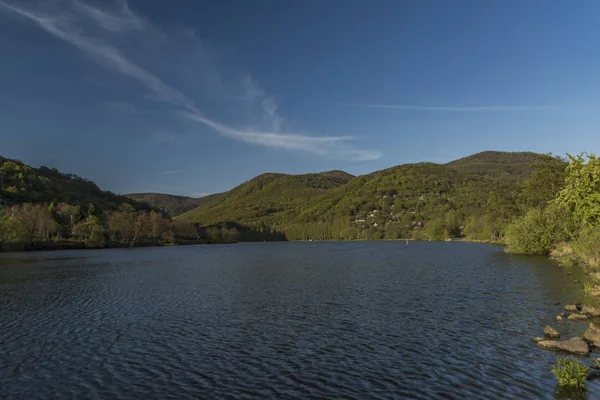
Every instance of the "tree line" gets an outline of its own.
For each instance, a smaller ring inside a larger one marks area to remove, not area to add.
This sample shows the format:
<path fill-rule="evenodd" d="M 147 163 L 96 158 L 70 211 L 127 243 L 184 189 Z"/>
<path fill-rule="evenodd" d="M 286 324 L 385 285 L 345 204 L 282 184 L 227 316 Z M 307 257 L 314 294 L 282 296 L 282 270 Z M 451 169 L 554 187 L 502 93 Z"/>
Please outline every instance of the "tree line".
<path fill-rule="evenodd" d="M 79 205 L 72 205 L 65 203 L 53 204 L 22 203 L 0 210 L 0 249 L 9 250 L 20 250 L 86 247 L 90 248 L 119 247 L 216 242 L 236 242 L 239 238 L 237 231 L 223 227 L 201 228 L 194 224 L 170 220 L 157 211 L 141 211 L 126 203 L 121 205 L 117 210 L 96 211 L 92 203 L 83 211 Z"/>
<path fill-rule="evenodd" d="M 514 219 L 506 228 L 505 240 L 508 252 L 527 254 L 549 254 L 565 263 L 580 261 L 590 266 L 600 267 L 600 159 L 593 155 L 584 154 L 569 157 L 569 163 L 565 170 L 564 179 L 556 192 L 555 196 L 548 201 L 537 204 L 522 215 Z"/>

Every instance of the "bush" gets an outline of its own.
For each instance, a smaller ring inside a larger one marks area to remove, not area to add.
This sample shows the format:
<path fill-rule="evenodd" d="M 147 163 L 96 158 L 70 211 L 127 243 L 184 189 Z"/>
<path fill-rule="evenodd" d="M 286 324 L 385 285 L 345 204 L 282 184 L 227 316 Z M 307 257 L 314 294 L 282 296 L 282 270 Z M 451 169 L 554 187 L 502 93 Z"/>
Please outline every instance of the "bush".
<path fill-rule="evenodd" d="M 484 240 L 488 241 L 493 239 L 493 233 L 488 223 L 486 216 L 472 216 L 466 220 L 464 231 L 464 235 L 467 239 L 472 240 Z"/>
<path fill-rule="evenodd" d="M 427 223 L 426 228 L 426 235 L 430 240 L 439 241 L 447 239 L 447 236 L 444 223 L 441 219 L 436 219 Z"/>
<path fill-rule="evenodd" d="M 577 258 L 581 260 L 586 264 L 592 267 L 600 267 L 600 227 L 596 225 L 585 225 L 580 231 L 573 242 L 573 249 Z"/>
<path fill-rule="evenodd" d="M 507 245 L 507 252 L 522 254 L 535 254 L 544 255 L 549 254 L 556 244 L 567 240 L 572 236 L 575 229 L 573 218 L 569 211 L 565 208 L 557 204 L 553 203 L 543 209 L 536 208 L 529 211 L 523 216 L 516 219 L 508 226 L 505 237 Z"/>
<path fill-rule="evenodd" d="M 427 238 L 427 236 L 424 229 L 416 228 L 411 231 L 411 238 L 415 240 L 426 240 Z"/>
<path fill-rule="evenodd" d="M 585 389 L 585 382 L 589 369 L 576 360 L 571 357 L 569 358 L 559 358 L 556 365 L 554 365 L 551 371 L 557 378 L 559 386 L 564 387 L 569 387 L 579 389 Z"/>

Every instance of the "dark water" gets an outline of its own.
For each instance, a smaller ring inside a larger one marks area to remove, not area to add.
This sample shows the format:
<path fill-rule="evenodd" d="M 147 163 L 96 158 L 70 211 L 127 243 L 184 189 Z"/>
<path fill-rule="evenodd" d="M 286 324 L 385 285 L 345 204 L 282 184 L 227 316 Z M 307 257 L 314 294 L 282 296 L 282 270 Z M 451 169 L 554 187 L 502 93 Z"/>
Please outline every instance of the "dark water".
<path fill-rule="evenodd" d="M 328 398 L 519 399 L 558 398 L 550 368 L 558 355 L 537 348 L 529 338 L 540 335 L 545 324 L 552 323 L 564 303 L 582 299 L 579 271 L 562 269 L 542 258 L 506 256 L 500 248 L 482 244 L 440 243 L 367 242 L 363 243 L 273 243 L 16 254 L 0 255 L 0 398 L 144 398 L 148 399 L 225 398 Z M 578 321 L 561 328 L 564 335 L 581 334 L 587 324 Z M 600 385 L 589 383 L 588 399 L 600 398 Z"/>

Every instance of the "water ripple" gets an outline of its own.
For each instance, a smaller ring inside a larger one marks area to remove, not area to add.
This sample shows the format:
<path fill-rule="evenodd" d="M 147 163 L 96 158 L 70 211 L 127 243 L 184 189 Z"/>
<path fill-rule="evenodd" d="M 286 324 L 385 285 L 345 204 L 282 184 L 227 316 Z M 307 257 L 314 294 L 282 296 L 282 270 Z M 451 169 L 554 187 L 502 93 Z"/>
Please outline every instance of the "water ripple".
<path fill-rule="evenodd" d="M 0 381 L 0 398 L 137 398 L 162 399 L 232 398 L 451 399 L 550 399 L 555 397 L 555 382 L 549 370 L 556 355 L 541 350 L 529 342 L 561 309 L 552 303 L 572 301 L 582 294 L 565 272 L 543 259 L 511 257 L 492 246 L 457 243 L 415 243 L 405 247 L 392 243 L 290 243 L 70 252 L 59 258 L 46 253 L 23 256 L 8 255 L 0 257 Z M 565 335 L 580 334 L 585 325 L 567 324 L 561 328 Z M 589 384 L 590 399 L 600 392 L 600 386 Z"/>

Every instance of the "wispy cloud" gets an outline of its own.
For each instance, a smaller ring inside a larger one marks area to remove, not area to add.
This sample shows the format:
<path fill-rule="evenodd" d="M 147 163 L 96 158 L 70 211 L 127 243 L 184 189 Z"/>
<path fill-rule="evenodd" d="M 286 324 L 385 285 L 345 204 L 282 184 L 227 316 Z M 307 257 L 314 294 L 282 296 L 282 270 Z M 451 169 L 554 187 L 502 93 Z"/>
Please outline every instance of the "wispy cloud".
<path fill-rule="evenodd" d="M 264 112 L 264 119 L 269 122 L 273 131 L 280 132 L 286 119 L 282 117 L 277 113 L 278 105 L 272 97 L 267 97 L 261 102 L 261 106 Z"/>
<path fill-rule="evenodd" d="M 123 0 L 117 0 L 114 12 L 108 12 L 79 1 L 74 0 L 70 0 L 71 4 L 84 15 L 94 20 L 98 25 L 107 30 L 113 32 L 123 32 L 133 30 L 140 30 L 147 28 L 147 24 L 130 10 L 127 2 Z"/>
<path fill-rule="evenodd" d="M 229 127 L 206 118 L 201 115 L 192 113 L 183 113 L 182 115 L 189 119 L 206 125 L 212 128 L 223 136 L 243 141 L 248 143 L 257 144 L 269 147 L 282 148 L 290 150 L 300 150 L 337 159 L 353 159 L 359 161 L 366 161 L 375 160 L 381 157 L 381 153 L 377 151 L 359 149 L 345 143 L 353 139 L 351 136 L 310 136 L 302 134 L 285 133 L 285 134 L 252 130 L 242 130 Z"/>
<path fill-rule="evenodd" d="M 319 103 L 339 106 L 352 107 L 379 109 L 404 110 L 409 111 L 431 111 L 462 112 L 485 111 L 483 112 L 520 111 L 538 111 L 564 107 L 566 106 L 550 105 L 531 105 L 509 106 L 432 106 L 410 105 L 368 104 L 354 103 L 327 101 L 319 102 Z"/>
<path fill-rule="evenodd" d="M 286 119 L 278 114 L 278 105 L 273 97 L 268 95 L 266 91 L 249 75 L 242 76 L 243 98 L 246 102 L 248 107 L 254 107 L 258 102 L 263 113 L 263 121 L 265 121 L 274 132 L 280 132 Z"/>
<path fill-rule="evenodd" d="M 254 103 L 255 99 L 265 95 L 266 93 L 254 79 L 248 74 L 244 74 L 241 79 L 242 89 L 243 87 L 243 99 L 250 103 Z"/>
<path fill-rule="evenodd" d="M 103 9 L 80 0 L 61 0 L 25 3 L 6 0 L 0 0 L 0 10 L 32 22 L 49 34 L 77 48 L 100 65 L 138 82 L 145 90 L 142 97 L 164 103 L 178 110 L 178 115 L 209 127 L 223 136 L 252 144 L 294 151 L 301 151 L 333 158 L 341 158 L 353 160 L 372 160 L 381 157 L 380 152 L 360 149 L 351 143 L 352 138 L 347 136 L 316 136 L 286 132 L 285 119 L 278 112 L 278 104 L 249 74 L 243 75 L 241 81 L 234 79 L 240 87 L 241 96 L 250 107 L 259 107 L 262 115 L 260 122 L 269 128 L 243 129 L 225 125 L 205 115 L 192 98 L 165 81 L 133 59 L 129 52 L 125 52 L 117 45 L 125 39 L 132 39 L 131 32 L 151 43 L 153 38 L 165 36 L 155 27 L 132 11 L 126 1 L 120 0 L 109 4 L 102 2 Z M 224 87 L 224 80 L 215 73 L 207 63 L 200 63 L 203 71 L 209 71 L 211 75 L 207 80 L 220 87 Z M 198 42 L 198 54 L 201 58 L 207 54 L 207 47 Z M 198 41 L 194 34 L 186 31 L 188 40 Z M 129 107 L 121 107 L 124 111 Z"/>
<path fill-rule="evenodd" d="M 81 33 L 82 29 L 77 24 L 76 14 L 69 14 L 61 13 L 57 14 L 45 12 L 38 10 L 28 10 L 0 0 L 0 6 L 6 10 L 31 21 L 50 34 L 78 48 L 100 64 L 116 71 L 143 84 L 157 99 L 192 110 L 196 110 L 191 100 L 175 89 L 165 84 L 156 76 L 132 62 L 116 48 L 103 41 L 86 36 Z M 73 0 L 69 3 L 80 4 L 77 0 Z"/>
<path fill-rule="evenodd" d="M 165 171 L 161 173 L 167 175 L 182 173 L 184 171 L 178 170 L 175 170 L 171 171 Z"/>

